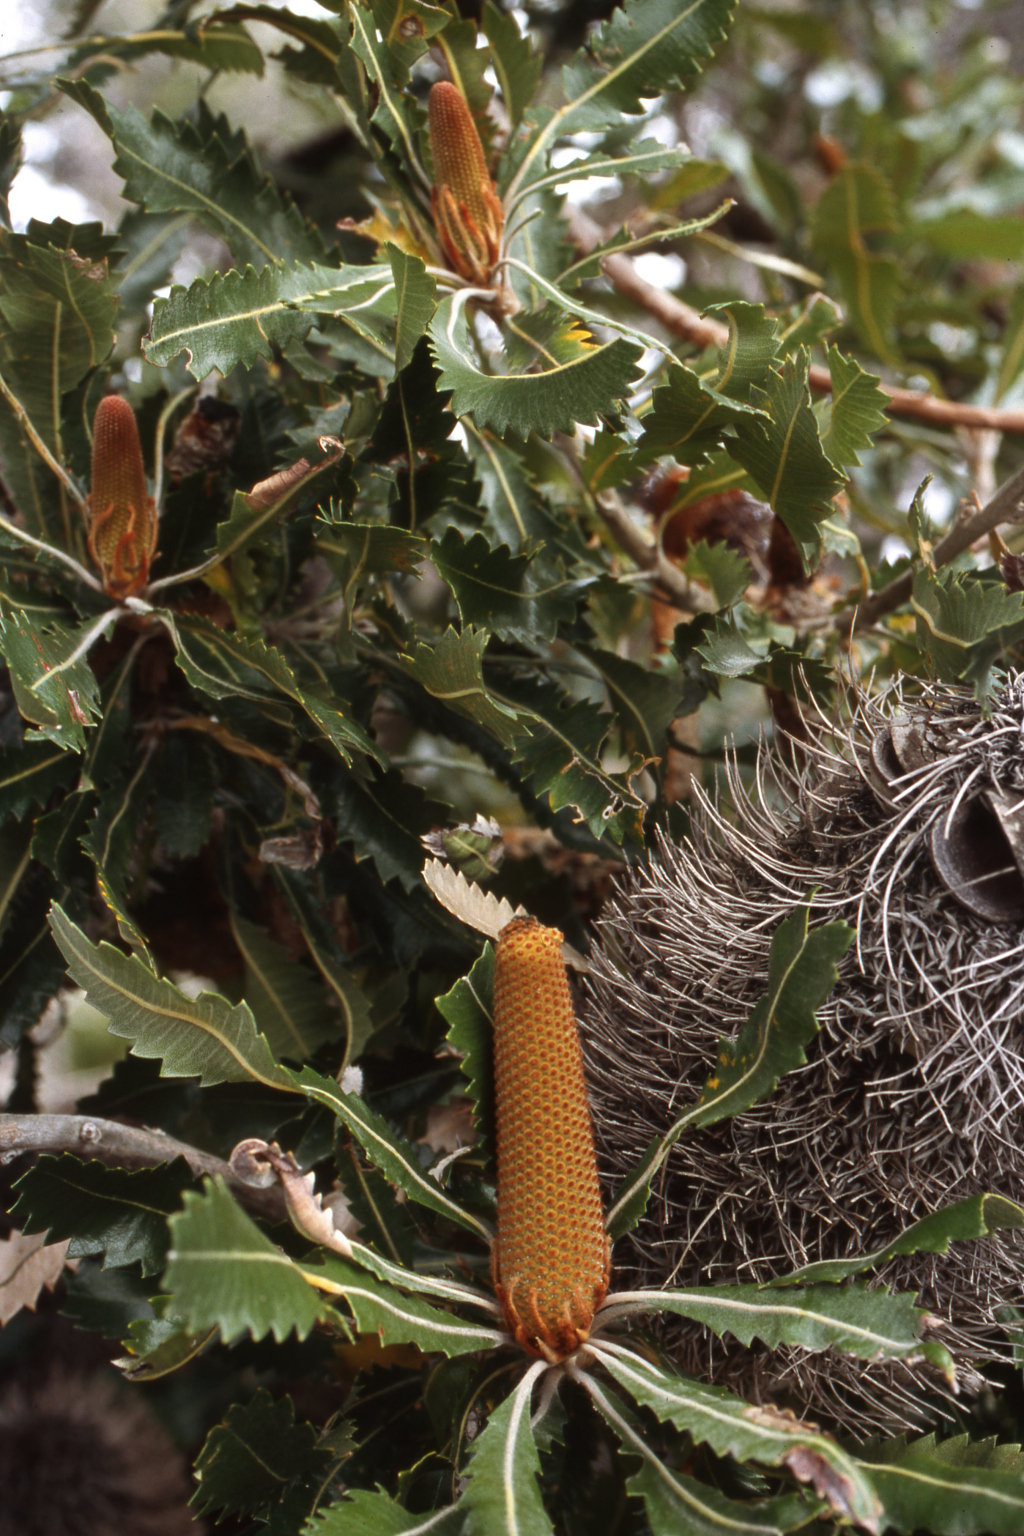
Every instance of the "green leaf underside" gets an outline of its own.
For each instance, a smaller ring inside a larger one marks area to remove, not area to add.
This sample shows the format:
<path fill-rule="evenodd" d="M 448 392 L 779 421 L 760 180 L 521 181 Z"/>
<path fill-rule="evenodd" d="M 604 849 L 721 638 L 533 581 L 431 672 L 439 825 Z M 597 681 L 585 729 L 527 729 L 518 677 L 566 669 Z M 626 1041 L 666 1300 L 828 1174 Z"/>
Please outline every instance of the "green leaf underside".
<path fill-rule="evenodd" d="M 462 1528 L 466 1513 L 460 1504 L 430 1515 L 412 1514 L 397 1503 L 384 1491 L 353 1490 L 348 1491 L 343 1501 L 329 1507 L 303 1528 L 302 1536 L 455 1536 Z"/>
<path fill-rule="evenodd" d="M 171 1247 L 164 1285 L 173 1298 L 173 1309 L 196 1331 L 217 1327 L 225 1343 L 232 1344 L 247 1334 L 257 1341 L 270 1333 L 280 1343 L 293 1329 L 301 1340 L 307 1336 L 324 1312 L 325 1304 L 296 1264 L 271 1242 L 237 1204 L 221 1180 L 208 1181 L 202 1194 L 186 1193 L 184 1211 L 170 1219 Z"/>
<path fill-rule="evenodd" d="M 880 1508 L 866 1471 L 826 1435 L 774 1409 L 752 1407 L 723 1388 L 712 1387 L 650 1364 L 625 1350 L 609 1351 L 598 1346 L 601 1362 L 612 1377 L 640 1406 L 650 1408 L 658 1418 L 690 1433 L 698 1443 L 707 1443 L 715 1453 L 775 1466 L 805 1463 L 808 1456 L 829 1478 L 831 1504 L 857 1522 L 877 1531 Z"/>
<path fill-rule="evenodd" d="M 398 1139 L 379 1116 L 369 1109 L 357 1095 L 343 1093 L 334 1080 L 322 1077 L 307 1066 L 299 1073 L 290 1075 L 292 1083 L 315 1100 L 328 1106 L 357 1139 L 368 1157 L 387 1179 L 419 1203 L 490 1241 L 489 1228 L 444 1194 L 440 1185 L 425 1172 L 412 1147 Z"/>
<path fill-rule="evenodd" d="M 817 1034 L 816 1010 L 823 1004 L 837 978 L 836 964 L 851 943 L 852 929 L 840 922 L 808 931 L 809 908 L 802 908 L 781 923 L 772 941 L 769 959 L 769 987 L 734 1040 L 721 1040 L 717 1067 L 706 1084 L 697 1103 L 684 1113 L 662 1138 L 654 1142 L 636 1171 L 626 1182 L 607 1215 L 609 1232 L 615 1238 L 635 1225 L 646 1206 L 651 1181 L 673 1145 L 688 1125 L 705 1126 L 743 1111 L 773 1091 L 780 1075 L 805 1062 L 804 1048 Z"/>
<path fill-rule="evenodd" d="M 818 1351 L 833 1348 L 862 1359 L 920 1356 L 927 1312 L 910 1293 L 896 1295 L 883 1288 L 818 1286 L 787 1293 L 784 1301 L 756 1284 L 630 1293 L 614 1296 L 608 1304 L 611 1311 L 643 1308 L 685 1316 L 704 1325 L 720 1337 L 730 1333 L 745 1346 L 756 1338 L 772 1349 L 787 1345 Z"/>
<path fill-rule="evenodd" d="M 490 1416 L 487 1426 L 472 1444 L 467 1487 L 461 1502 L 468 1515 L 467 1531 L 472 1536 L 553 1536 L 553 1528 L 543 1506 L 538 1481 L 540 1462 L 530 1422 L 530 1400 L 534 1383 L 545 1367 L 542 1361 L 531 1366 L 514 1391 Z"/>

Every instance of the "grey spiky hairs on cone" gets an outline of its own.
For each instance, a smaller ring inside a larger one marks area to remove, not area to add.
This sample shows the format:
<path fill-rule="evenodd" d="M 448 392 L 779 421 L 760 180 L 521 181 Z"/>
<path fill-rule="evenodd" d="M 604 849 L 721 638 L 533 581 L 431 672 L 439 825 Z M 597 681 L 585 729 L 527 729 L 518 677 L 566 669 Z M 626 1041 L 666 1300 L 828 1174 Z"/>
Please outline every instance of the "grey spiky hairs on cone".
<path fill-rule="evenodd" d="M 762 1281 L 810 1262 L 881 1249 L 913 1221 L 954 1200 L 988 1190 L 1020 1200 L 1024 1182 L 1024 675 L 1018 672 L 996 692 L 988 718 L 966 689 L 895 685 L 878 699 L 855 695 L 843 730 L 812 720 L 798 759 L 787 744 L 761 744 L 754 791 L 747 793 L 734 763 L 727 772 L 733 810 L 697 792 L 689 841 L 661 843 L 652 862 L 632 872 L 602 919 L 580 1013 L 599 1149 L 611 1185 L 629 1171 L 705 1081 L 720 1036 L 735 1034 L 766 984 L 769 943 L 778 923 L 813 891 L 812 922 L 844 918 L 857 928 L 805 1066 L 783 1077 L 774 1096 L 731 1121 L 689 1134 L 674 1147 L 639 1228 L 617 1248 L 617 1267 L 642 1285 Z M 865 1363 L 838 1356 L 730 1347 L 691 1323 L 667 1323 L 665 1340 L 680 1365 L 760 1401 L 790 1401 L 860 1436 L 933 1420 L 942 1413 L 942 1387 L 925 1364 Z M 968 1393 L 984 1386 L 986 1366 L 1007 1355 L 999 1308 L 1020 1303 L 1024 1243 L 1013 1233 L 888 1262 L 878 1277 L 895 1289 L 917 1291 L 944 1323 L 940 1333 Z"/>

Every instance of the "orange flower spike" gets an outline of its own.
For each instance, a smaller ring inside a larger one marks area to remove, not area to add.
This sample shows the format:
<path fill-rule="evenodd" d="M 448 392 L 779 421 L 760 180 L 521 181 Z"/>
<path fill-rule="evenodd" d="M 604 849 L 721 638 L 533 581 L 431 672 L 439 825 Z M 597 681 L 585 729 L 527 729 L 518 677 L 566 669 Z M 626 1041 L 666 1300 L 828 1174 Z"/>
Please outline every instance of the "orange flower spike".
<path fill-rule="evenodd" d="M 497 259 L 504 214 L 488 171 L 480 137 L 465 99 L 453 83 L 441 80 L 431 87 L 428 104 L 429 133 L 436 181 L 432 193 L 433 218 L 443 250 L 453 270 L 477 284 L 486 283 Z"/>
<path fill-rule="evenodd" d="M 497 1233 L 492 1255 L 494 1285 L 510 1331 L 526 1351 L 552 1361 L 562 1360 L 588 1338 L 594 1315 L 607 1291 L 610 1267 L 590 1115 L 578 1031 L 561 951 L 562 934 L 529 918 L 516 918 L 503 929 L 497 941 L 494 987 L 495 1079 L 497 1126 Z"/>
<path fill-rule="evenodd" d="M 122 599 L 145 585 L 156 545 L 158 526 L 153 499 L 148 495 L 141 446 L 134 414 L 126 399 L 110 394 L 101 400 L 94 416 L 91 494 L 88 500 L 87 546 L 109 595 Z"/>

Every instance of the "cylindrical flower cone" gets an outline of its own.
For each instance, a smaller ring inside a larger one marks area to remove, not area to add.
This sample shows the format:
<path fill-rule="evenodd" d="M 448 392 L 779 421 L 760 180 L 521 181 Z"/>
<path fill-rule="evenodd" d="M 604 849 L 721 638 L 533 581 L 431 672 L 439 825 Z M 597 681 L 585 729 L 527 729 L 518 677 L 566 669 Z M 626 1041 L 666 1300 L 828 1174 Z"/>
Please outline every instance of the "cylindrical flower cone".
<path fill-rule="evenodd" d="M 434 219 L 441 245 L 453 269 L 477 284 L 486 282 L 498 256 L 504 214 L 488 171 L 481 141 L 469 107 L 456 85 L 443 80 L 432 85 L 428 105 L 429 128 L 435 178 L 432 199 Z"/>
<path fill-rule="evenodd" d="M 497 941 L 494 989 L 495 1072 L 497 1129 L 498 1201 L 497 1233 L 492 1260 L 494 1284 L 510 1331 L 527 1352 L 560 1361 L 586 1340 L 609 1280 L 609 1245 L 605 1230 L 590 1114 L 577 1026 L 561 951 L 562 934 L 529 918 L 516 918 L 504 928 Z"/>
<path fill-rule="evenodd" d="M 146 584 L 157 537 L 157 520 L 153 499 L 148 495 L 141 446 L 134 414 L 128 402 L 114 394 L 101 399 L 94 418 L 93 433 L 92 484 L 88 505 L 88 547 L 108 593 L 121 599 Z"/>

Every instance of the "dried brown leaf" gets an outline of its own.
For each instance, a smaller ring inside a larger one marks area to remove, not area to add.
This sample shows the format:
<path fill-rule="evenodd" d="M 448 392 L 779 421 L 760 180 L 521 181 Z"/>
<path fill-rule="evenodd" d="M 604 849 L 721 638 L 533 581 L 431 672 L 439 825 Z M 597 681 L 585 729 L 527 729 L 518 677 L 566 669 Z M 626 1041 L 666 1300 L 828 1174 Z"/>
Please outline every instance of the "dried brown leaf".
<path fill-rule="evenodd" d="M 45 1233 L 27 1236 L 16 1230 L 0 1243 L 0 1326 L 6 1325 L 23 1307 L 34 1311 L 40 1293 L 44 1288 L 52 1289 L 63 1271 L 69 1240 L 47 1245 Z"/>

